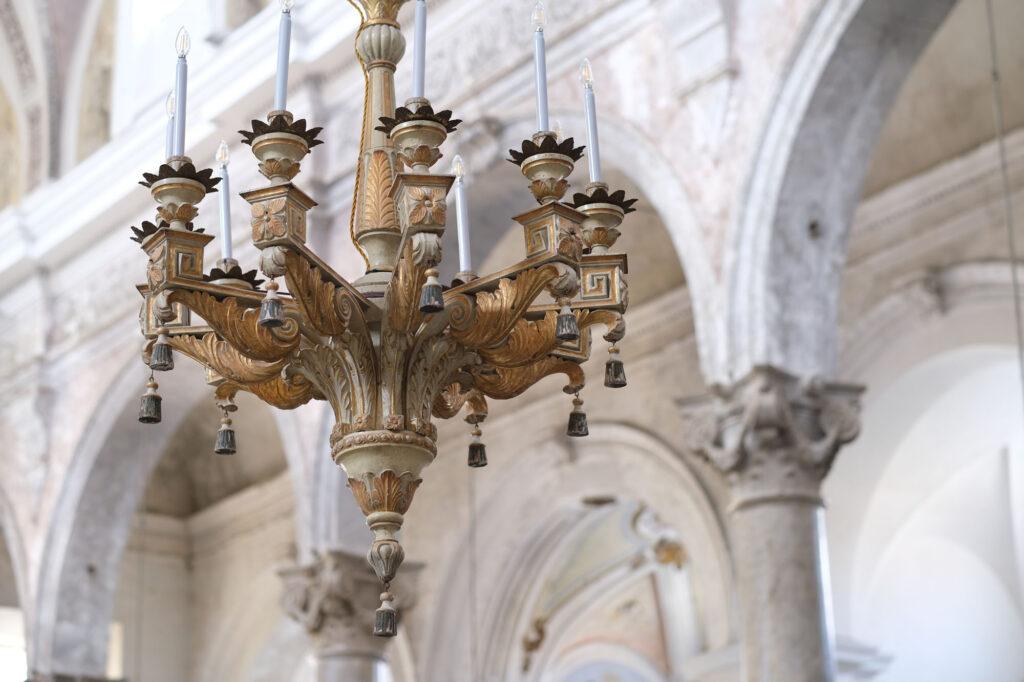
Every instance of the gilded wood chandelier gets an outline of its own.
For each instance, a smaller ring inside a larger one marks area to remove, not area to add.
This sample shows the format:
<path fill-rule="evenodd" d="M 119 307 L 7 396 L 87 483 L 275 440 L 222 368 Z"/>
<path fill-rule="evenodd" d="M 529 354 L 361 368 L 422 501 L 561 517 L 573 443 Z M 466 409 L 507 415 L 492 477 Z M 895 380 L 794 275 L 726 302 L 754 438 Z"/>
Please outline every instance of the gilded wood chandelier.
<path fill-rule="evenodd" d="M 581 365 L 590 355 L 592 326 L 602 324 L 610 346 L 604 385 L 621 388 L 626 380 L 616 344 L 624 335 L 623 315 L 628 301 L 625 254 L 610 252 L 633 202 L 601 181 L 592 80 L 588 61 L 582 70 L 589 136 L 591 184 L 565 203 L 569 175 L 584 151 L 548 128 L 542 5 L 534 13 L 539 132 L 510 153 L 539 205 L 515 218 L 524 230 L 525 259 L 500 272 L 479 277 L 469 267 L 468 224 L 461 160 L 456 158 L 454 174 L 432 173 L 442 144 L 459 123 L 448 111 L 435 112 L 422 93 L 426 4 L 417 0 L 414 96 L 396 110 L 393 77 L 406 45 L 396 17 L 405 0 L 360 0 L 363 19 L 355 47 L 366 74 L 367 89 L 352 229 L 356 246 L 367 262 L 367 274 L 350 284 L 307 246 L 307 214 L 317 203 L 295 184 L 302 160 L 320 141 L 320 130 L 294 118 L 285 105 L 292 2 L 283 2 L 275 110 L 242 133 L 269 185 L 240 194 L 251 206 L 252 238 L 267 285 L 252 271 L 244 273 L 230 254 L 226 145 L 218 153 L 222 178 L 196 168 L 184 152 L 188 35 L 179 34 L 177 86 L 169 102 L 167 161 L 142 181 L 158 204 L 156 219 L 132 230 L 149 258 L 140 322 L 147 341 L 142 355 L 151 372 L 140 410 L 140 422 L 160 422 L 161 402 L 152 372 L 172 370 L 174 351 L 203 364 L 223 415 L 215 451 L 232 455 L 236 444 L 229 416 L 238 391 L 248 391 L 274 407 L 291 410 L 314 399 L 329 402 L 336 420 L 331 437 L 332 457 L 341 467 L 375 537 L 367 557 L 384 587 L 374 634 L 393 637 L 397 621 L 391 585 L 405 553 L 396 536 L 426 467 L 437 455 L 435 418 L 448 419 L 462 412 L 473 427 L 469 466 L 487 465 L 480 427 L 488 412 L 488 399 L 510 399 L 550 374 L 567 374 L 566 393 L 574 396 L 567 435 L 588 435 L 580 394 L 585 382 Z M 210 274 L 204 271 L 204 248 L 215 238 L 194 226 L 200 201 L 221 183 L 223 255 Z M 448 193 L 455 184 L 462 270 L 448 287 L 437 280 Z"/>

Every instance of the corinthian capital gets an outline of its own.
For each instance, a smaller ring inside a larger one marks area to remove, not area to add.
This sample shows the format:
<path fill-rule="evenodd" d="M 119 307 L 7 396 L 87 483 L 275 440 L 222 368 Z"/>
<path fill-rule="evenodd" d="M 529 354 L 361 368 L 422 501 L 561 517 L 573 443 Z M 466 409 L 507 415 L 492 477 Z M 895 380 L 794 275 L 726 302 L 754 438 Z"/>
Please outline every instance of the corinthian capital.
<path fill-rule="evenodd" d="M 828 472 L 840 447 L 854 439 L 859 433 L 859 397 L 863 390 L 860 386 L 825 382 L 819 379 L 804 380 L 772 367 L 760 366 L 732 386 L 714 386 L 710 395 L 681 401 L 687 426 L 685 446 L 688 453 L 708 461 L 729 480 L 734 507 L 769 498 L 802 498 L 818 504 L 820 483 Z"/>
<path fill-rule="evenodd" d="M 313 563 L 282 568 L 278 572 L 283 582 L 281 605 L 286 614 L 300 623 L 311 636 L 318 655 L 350 654 L 383 655 L 388 640 L 372 636 L 375 609 L 381 604 L 377 597 L 380 590 L 379 581 L 364 556 L 338 550 L 329 550 L 319 555 Z M 399 606 L 407 609 L 412 607 L 413 590 L 393 589 Z M 413 566 L 402 575 L 406 583 L 414 579 L 419 566 Z"/>

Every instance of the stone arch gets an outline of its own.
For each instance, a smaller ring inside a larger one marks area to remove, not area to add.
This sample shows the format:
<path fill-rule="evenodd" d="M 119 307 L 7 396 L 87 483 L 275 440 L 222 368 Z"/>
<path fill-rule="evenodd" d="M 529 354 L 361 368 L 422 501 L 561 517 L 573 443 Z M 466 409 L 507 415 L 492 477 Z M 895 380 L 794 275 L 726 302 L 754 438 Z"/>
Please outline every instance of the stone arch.
<path fill-rule="evenodd" d="M 82 26 L 72 50 L 63 100 L 61 166 L 65 169 L 71 168 L 107 142 L 110 137 L 113 64 L 116 36 L 118 4 L 116 0 L 91 0 L 83 13 Z"/>
<path fill-rule="evenodd" d="M 801 375 L 833 375 L 837 367 L 836 333 L 840 282 L 852 216 L 877 138 L 902 84 L 921 53 L 956 1 L 950 0 L 829 0 L 820 7 L 796 50 L 759 143 L 740 205 L 740 214 L 731 231 L 725 272 L 728 361 L 716 368 L 714 380 L 740 376 L 757 364 L 775 364 Z"/>
<path fill-rule="evenodd" d="M 496 524 L 502 538 L 523 538 L 504 550 L 500 565 L 482 566 L 494 588 L 479 604 L 480 658 L 484 680 L 519 680 L 519 652 L 529 616 L 524 607 L 541 564 L 581 515 L 581 499 L 609 497 L 642 501 L 658 514 L 662 522 L 676 530 L 690 557 L 704 644 L 710 650 L 726 645 L 734 639 L 732 570 L 723 526 L 704 487 L 673 450 L 644 430 L 623 424 L 591 422 L 591 436 L 573 449 L 571 468 L 566 469 L 566 445 L 550 442 L 520 453 L 514 471 L 502 472 L 502 479 L 512 486 L 517 478 L 530 481 L 529 487 L 516 486 L 522 495 L 495 495 L 481 501 L 476 520 L 479 526 Z M 432 582 L 439 586 L 428 627 L 434 636 L 427 637 L 420 668 L 423 679 L 441 679 L 448 670 L 465 669 L 465 649 L 470 630 L 463 604 L 468 577 L 466 538 L 443 564 L 434 566 Z"/>
<path fill-rule="evenodd" d="M 36 615 L 29 638 L 30 669 L 41 674 L 66 672 L 102 677 L 106 671 L 107 631 L 96 624 L 111 622 L 122 557 L 132 530 L 136 511 L 152 474 L 170 439 L 198 403 L 211 399 L 202 369 L 181 356 L 175 371 L 158 376 L 164 408 L 163 423 L 151 427 L 137 423 L 137 402 L 142 390 L 137 352 L 134 348 L 102 395 L 117 397 L 98 401 L 87 430 L 79 440 L 61 488 L 43 546 L 38 589 L 34 605 Z M 302 447 L 289 447 L 289 428 L 278 426 L 295 491 L 296 505 L 307 498 L 303 462 L 295 458 Z M 304 530 L 299 520 L 304 515 L 296 510 L 297 536 L 301 544 Z"/>

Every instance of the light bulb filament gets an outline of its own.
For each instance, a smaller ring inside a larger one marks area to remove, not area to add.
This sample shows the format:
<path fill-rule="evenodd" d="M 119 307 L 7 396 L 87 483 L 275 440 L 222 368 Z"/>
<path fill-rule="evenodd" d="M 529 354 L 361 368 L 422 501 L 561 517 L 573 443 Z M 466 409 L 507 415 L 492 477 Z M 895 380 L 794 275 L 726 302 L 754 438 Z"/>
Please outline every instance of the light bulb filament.
<path fill-rule="evenodd" d="M 179 58 L 185 58 L 188 54 L 190 50 L 190 35 L 183 25 L 179 30 L 175 42 L 176 51 Z"/>
<path fill-rule="evenodd" d="M 543 2 L 542 1 L 538 1 L 534 9 L 532 17 L 533 23 L 536 31 L 543 31 L 546 24 L 546 14 Z"/>

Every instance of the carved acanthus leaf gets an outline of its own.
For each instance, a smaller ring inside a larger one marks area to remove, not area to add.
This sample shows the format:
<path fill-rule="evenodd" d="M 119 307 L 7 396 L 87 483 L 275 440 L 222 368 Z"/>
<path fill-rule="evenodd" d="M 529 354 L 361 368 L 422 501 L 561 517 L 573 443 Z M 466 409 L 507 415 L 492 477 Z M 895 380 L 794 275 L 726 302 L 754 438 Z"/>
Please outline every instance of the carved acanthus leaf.
<path fill-rule="evenodd" d="M 394 203 L 390 196 L 390 191 L 393 179 L 391 164 L 387 153 L 379 150 L 373 152 L 369 161 L 366 179 L 364 219 L 363 230 L 397 230 Z"/>
<path fill-rule="evenodd" d="M 304 381 L 290 384 L 286 383 L 281 377 L 277 376 L 269 381 L 258 384 L 241 385 L 228 381 L 217 387 L 215 395 L 218 400 L 233 398 L 239 390 L 244 390 L 254 395 L 270 405 L 285 410 L 294 409 L 308 402 L 313 398 L 312 389 L 308 382 Z"/>
<path fill-rule="evenodd" d="M 351 423 L 356 414 L 372 414 L 372 399 L 367 384 L 368 377 L 361 377 L 357 366 L 358 362 L 348 347 L 332 347 L 324 345 L 317 345 L 299 351 L 286 370 L 289 378 L 302 377 L 314 387 L 317 393 L 330 403 L 334 411 L 337 423 Z"/>
<path fill-rule="evenodd" d="M 168 303 L 181 303 L 200 316 L 228 343 L 245 356 L 266 362 L 274 362 L 288 356 L 300 343 L 299 326 L 292 320 L 287 320 L 284 326 L 271 330 L 258 325 L 259 308 L 240 308 L 236 298 L 220 300 L 209 294 L 201 292 L 179 290 L 171 293 L 168 299 Z"/>
<path fill-rule="evenodd" d="M 475 350 L 490 348 L 502 343 L 526 312 L 529 306 L 553 279 L 559 275 L 557 268 L 552 265 L 545 265 L 520 272 L 514 279 L 505 278 L 499 281 L 498 289 L 493 292 L 481 292 L 475 295 L 475 306 L 465 294 L 456 294 L 452 300 L 454 304 L 451 316 L 451 335 L 458 341 Z"/>
<path fill-rule="evenodd" d="M 424 422 L 429 421 L 435 399 L 453 380 L 459 369 L 476 361 L 476 355 L 447 335 L 428 339 L 421 339 L 412 352 L 409 366 L 407 386 L 407 412 L 412 417 L 417 417 Z"/>
<path fill-rule="evenodd" d="M 555 373 L 566 373 L 570 382 L 562 389 L 568 393 L 578 391 L 584 386 L 585 376 L 581 367 L 576 363 L 551 356 L 549 356 L 537 362 L 523 367 L 505 368 L 496 368 L 495 374 L 481 373 L 475 376 L 474 385 L 487 397 L 504 400 L 518 396 L 542 379 Z"/>
<path fill-rule="evenodd" d="M 352 315 L 357 312 L 357 304 L 348 291 L 324 280 L 319 270 L 294 251 L 286 250 L 285 255 L 287 285 L 295 300 L 306 323 L 316 331 L 326 336 L 336 336 L 342 334 L 349 325 Z"/>
<path fill-rule="evenodd" d="M 175 336 L 168 339 L 172 348 L 191 358 L 232 382 L 245 385 L 263 383 L 277 377 L 285 364 L 285 360 L 269 363 L 251 359 L 242 355 L 212 332 L 199 337 L 191 336 Z"/>
<path fill-rule="evenodd" d="M 393 332 L 404 334 L 415 334 L 424 316 L 418 309 L 422 286 L 426 278 L 426 265 L 416 265 L 407 248 L 407 253 L 399 260 L 385 294 L 385 308 L 387 312 L 387 325 Z"/>
<path fill-rule="evenodd" d="M 410 507 L 415 491 L 423 480 L 408 472 L 397 474 L 391 470 L 384 470 L 379 476 L 371 472 L 366 473 L 356 478 L 349 478 L 349 485 L 360 508 L 367 515 L 376 512 L 392 512 L 404 515 Z"/>
<path fill-rule="evenodd" d="M 555 336 L 557 316 L 556 311 L 549 311 L 542 320 L 532 321 L 523 319 L 519 320 L 509 334 L 507 344 L 494 348 L 479 350 L 481 358 L 492 365 L 504 367 L 517 367 L 534 363 L 542 359 L 561 344 Z"/>

